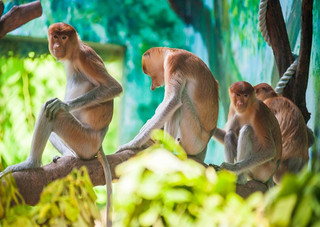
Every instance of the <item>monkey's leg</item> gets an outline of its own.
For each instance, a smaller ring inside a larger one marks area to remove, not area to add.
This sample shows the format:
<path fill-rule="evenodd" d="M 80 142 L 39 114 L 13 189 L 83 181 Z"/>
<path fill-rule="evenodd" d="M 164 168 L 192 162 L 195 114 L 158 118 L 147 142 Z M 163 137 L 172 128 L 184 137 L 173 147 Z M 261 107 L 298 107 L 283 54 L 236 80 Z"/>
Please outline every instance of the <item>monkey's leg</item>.
<path fill-rule="evenodd" d="M 41 157 L 47 141 L 51 132 L 52 124 L 52 122 L 48 121 L 45 114 L 45 105 L 43 105 L 36 123 L 32 141 L 31 150 L 31 152 L 27 160 L 21 163 L 15 165 L 9 166 L 0 174 L 0 178 L 1 177 L 9 172 L 15 172 L 21 170 L 39 167 L 41 166 Z"/>
<path fill-rule="evenodd" d="M 66 145 L 65 144 L 62 140 L 56 133 L 52 132 L 50 135 L 49 140 L 56 149 L 60 153 L 64 156 L 76 156 L 74 157 L 78 156 Z M 52 160 L 55 164 L 59 158 L 60 160 L 60 156 L 54 156 Z"/>
<path fill-rule="evenodd" d="M 56 149 L 64 156 L 77 156 L 74 151 L 71 150 L 62 140 L 56 133 L 52 132 L 49 138 L 49 140 Z"/>
<path fill-rule="evenodd" d="M 225 158 L 225 162 L 230 163 L 234 163 L 234 161 L 237 155 L 237 137 L 234 131 L 230 130 L 226 133 L 224 140 L 225 146 L 225 150 L 224 154 Z"/>
<path fill-rule="evenodd" d="M 196 110 L 191 101 L 189 96 L 185 93 L 182 97 L 183 106 L 181 108 L 179 124 L 177 124 L 180 128 L 180 132 L 181 136 L 180 143 L 185 150 L 189 156 L 195 156 L 198 160 L 204 161 L 206 155 L 206 151 L 207 145 L 211 137 L 211 133 L 206 131 L 202 126 L 200 122 L 199 117 Z"/>
<path fill-rule="evenodd" d="M 244 125 L 241 129 L 239 133 L 238 147 L 237 152 L 237 162 L 239 162 L 243 160 L 247 160 L 251 158 L 250 157 L 252 152 L 252 148 L 253 132 L 254 134 L 253 129 L 252 127 L 248 125 Z M 237 183 L 241 184 L 245 184 L 247 181 L 247 171 L 245 171 L 238 175 Z"/>

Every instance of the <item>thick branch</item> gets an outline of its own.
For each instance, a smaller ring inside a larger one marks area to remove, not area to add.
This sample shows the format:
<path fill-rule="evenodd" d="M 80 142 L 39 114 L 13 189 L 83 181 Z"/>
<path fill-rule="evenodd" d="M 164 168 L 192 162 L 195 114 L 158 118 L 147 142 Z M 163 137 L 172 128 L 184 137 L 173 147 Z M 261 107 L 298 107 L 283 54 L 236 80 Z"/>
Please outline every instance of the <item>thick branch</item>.
<path fill-rule="evenodd" d="M 275 58 L 278 70 L 280 76 L 282 76 L 287 69 L 293 61 L 293 57 L 292 55 L 288 37 L 284 20 L 279 0 L 269 0 L 268 3 L 266 18 L 267 29 L 270 37 L 271 44 Z M 288 98 L 292 99 L 292 92 L 288 85 L 284 92 L 284 96 L 288 97 Z"/>
<path fill-rule="evenodd" d="M 66 176 L 70 173 L 73 168 L 79 168 L 82 166 L 86 166 L 92 182 L 94 186 L 101 185 L 105 185 L 105 181 L 103 169 L 102 165 L 99 163 L 98 159 L 86 160 L 81 160 L 77 158 L 69 156 L 66 156 L 58 159 L 56 163 L 53 162 L 40 168 L 26 170 L 18 172 L 13 173 L 13 177 L 15 178 L 19 191 L 25 200 L 27 204 L 34 205 L 39 201 L 40 195 L 44 187 L 51 182 L 58 179 Z M 117 178 L 116 177 L 115 172 L 115 167 L 119 164 L 127 160 L 131 157 L 135 155 L 134 151 L 127 150 L 120 153 L 113 154 L 111 155 L 107 155 L 108 162 L 109 162 L 113 179 Z"/>
<path fill-rule="evenodd" d="M 9 32 L 28 22 L 33 19 L 41 16 L 42 14 L 42 9 L 40 1 L 36 1 L 30 3 L 21 5 L 19 6 L 15 6 L 7 13 L 3 16 L 1 17 L 0 22 L 0 39 L 4 36 Z"/>
<path fill-rule="evenodd" d="M 87 160 L 81 160 L 77 158 L 69 156 L 58 159 L 56 163 L 51 163 L 40 168 L 27 170 L 22 171 L 13 173 L 13 175 L 16 181 L 19 191 L 25 200 L 27 204 L 34 205 L 39 201 L 40 195 L 44 187 L 51 182 L 60 178 L 62 178 L 69 174 L 73 168 L 79 168 L 82 166 L 86 166 L 92 182 L 94 186 L 101 185 L 105 185 L 105 180 L 103 172 L 103 168 L 97 159 Z M 129 150 L 127 150 L 120 153 L 110 155 L 106 155 L 109 162 L 113 179 L 116 179 L 115 170 L 116 166 L 134 156 L 136 152 Z M 266 185 L 258 182 L 251 181 L 244 185 L 237 185 L 237 193 L 242 196 L 245 197 L 256 191 L 261 191 L 265 192 L 267 189 Z M 205 166 L 207 166 L 203 163 L 200 163 Z"/>
<path fill-rule="evenodd" d="M 313 17 L 312 12 L 313 4 L 313 0 L 303 0 L 302 5 L 301 28 L 301 36 L 299 57 L 294 87 L 295 93 L 294 91 L 293 97 L 294 103 L 298 106 L 302 113 L 306 122 L 310 119 L 310 114 L 306 107 L 306 91 L 308 82 L 309 68 L 311 51 L 313 27 L 312 23 Z"/>

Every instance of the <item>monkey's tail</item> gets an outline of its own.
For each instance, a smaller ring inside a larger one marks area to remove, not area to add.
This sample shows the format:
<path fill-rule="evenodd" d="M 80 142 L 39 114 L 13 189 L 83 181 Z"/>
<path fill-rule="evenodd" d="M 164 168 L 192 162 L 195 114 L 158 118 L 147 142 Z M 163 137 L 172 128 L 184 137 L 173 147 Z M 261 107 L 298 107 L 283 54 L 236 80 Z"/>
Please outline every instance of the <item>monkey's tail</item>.
<path fill-rule="evenodd" d="M 111 204 L 112 184 L 112 179 L 110 167 L 109 163 L 101 147 L 98 153 L 97 152 L 97 157 L 103 167 L 106 183 L 107 196 L 106 213 L 106 225 L 107 227 L 111 227 L 112 225 L 112 221 L 110 216 L 111 216 L 110 212 Z"/>

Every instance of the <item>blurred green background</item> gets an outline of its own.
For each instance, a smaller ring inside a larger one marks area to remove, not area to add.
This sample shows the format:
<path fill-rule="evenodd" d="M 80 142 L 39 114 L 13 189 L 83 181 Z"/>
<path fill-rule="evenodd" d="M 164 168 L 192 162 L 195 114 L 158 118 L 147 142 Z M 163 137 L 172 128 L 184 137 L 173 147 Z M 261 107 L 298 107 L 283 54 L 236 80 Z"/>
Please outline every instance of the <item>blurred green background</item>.
<path fill-rule="evenodd" d="M 141 67 L 141 56 L 148 49 L 155 46 L 165 46 L 190 50 L 206 62 L 220 84 L 220 110 L 218 126 L 224 127 L 228 111 L 229 101 L 227 90 L 231 83 L 243 79 L 254 85 L 263 82 L 271 83 L 274 87 L 279 78 L 271 48 L 265 43 L 258 29 L 258 0 L 194 0 L 175 1 L 181 4 L 182 10 L 179 15 L 184 15 L 184 22 L 171 7 L 167 0 L 98 0 L 94 1 L 74 0 L 42 0 L 43 15 L 13 31 L 0 40 L 0 154 L 5 165 L 14 164 L 26 159 L 29 154 L 34 124 L 42 104 L 51 97 L 63 99 L 65 87 L 65 74 L 63 66 L 50 55 L 47 48 L 46 33 L 50 24 L 57 22 L 69 23 L 76 28 L 82 40 L 88 42 L 104 59 L 107 69 L 123 86 L 125 92 L 116 99 L 114 117 L 103 145 L 106 153 L 114 153 L 118 146 L 132 139 L 147 120 L 153 115 L 156 108 L 163 98 L 163 87 L 151 92 L 149 77 L 143 74 Z M 319 126 L 320 108 L 318 103 L 320 86 L 320 1 L 314 1 L 313 18 L 313 40 L 307 96 L 307 107 L 312 116 L 307 125 L 315 132 L 316 142 L 310 150 L 314 159 L 319 155 Z M 301 0 L 280 0 L 287 28 L 291 47 L 295 54 L 299 53 Z M 208 147 L 206 162 L 220 164 L 223 160 L 223 147 L 212 139 Z M 43 158 L 43 164 L 49 163 L 57 153 L 48 142 Z M 32 1 L 4 0 L 6 13 L 11 7 Z"/>

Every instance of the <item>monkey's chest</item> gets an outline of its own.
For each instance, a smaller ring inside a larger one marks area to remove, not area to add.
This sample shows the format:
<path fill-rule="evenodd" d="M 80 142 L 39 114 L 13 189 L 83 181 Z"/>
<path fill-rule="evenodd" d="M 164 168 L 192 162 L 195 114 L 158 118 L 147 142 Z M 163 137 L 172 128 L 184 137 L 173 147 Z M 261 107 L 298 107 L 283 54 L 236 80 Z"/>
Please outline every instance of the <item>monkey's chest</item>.
<path fill-rule="evenodd" d="M 80 81 L 82 82 L 76 81 L 68 81 L 67 83 L 65 97 L 65 101 L 68 101 L 76 98 L 86 93 L 93 88 L 93 86 L 90 82 L 86 81 Z"/>

